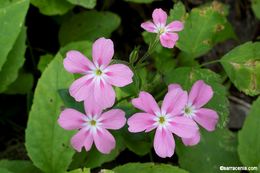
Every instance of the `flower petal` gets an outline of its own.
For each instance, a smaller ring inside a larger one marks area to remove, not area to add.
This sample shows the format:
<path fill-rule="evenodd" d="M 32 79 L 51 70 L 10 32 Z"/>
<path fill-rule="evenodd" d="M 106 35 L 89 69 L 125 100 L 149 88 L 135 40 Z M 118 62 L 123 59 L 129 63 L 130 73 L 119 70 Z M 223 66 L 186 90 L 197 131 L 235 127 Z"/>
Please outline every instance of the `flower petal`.
<path fill-rule="evenodd" d="M 199 129 L 196 123 L 191 119 L 187 117 L 183 116 L 175 116 L 170 123 L 170 125 L 168 127 L 169 130 L 173 133 L 179 136 L 180 137 L 185 138 L 189 138 L 193 137 L 196 134 Z"/>
<path fill-rule="evenodd" d="M 154 139 L 154 148 L 157 155 L 162 158 L 171 157 L 174 153 L 175 146 L 175 142 L 173 136 L 171 132 L 163 128 L 157 128 Z"/>
<path fill-rule="evenodd" d="M 101 130 L 97 130 L 96 133 L 93 134 L 94 138 L 94 142 L 97 149 L 102 153 L 107 154 L 111 152 L 111 150 L 115 148 L 115 144 L 116 144 L 114 137 L 112 136 L 110 132 L 105 129 L 99 129 Z"/>
<path fill-rule="evenodd" d="M 79 129 L 83 126 L 81 125 L 85 122 L 83 120 L 85 116 L 84 114 L 76 110 L 70 108 L 66 108 L 68 109 L 63 110 L 60 115 L 58 121 L 59 125 L 63 128 L 67 130 L 70 130 Z"/>
<path fill-rule="evenodd" d="M 86 57 L 78 51 L 73 50 L 68 52 L 67 51 L 66 57 L 63 62 L 65 68 L 68 72 L 73 73 L 78 73 L 85 74 L 86 72 L 94 67 L 93 63 Z"/>
<path fill-rule="evenodd" d="M 154 24 L 164 26 L 166 25 L 167 15 L 167 13 L 163 10 L 160 8 L 158 8 L 154 10 L 152 14 L 152 16 Z"/>
<path fill-rule="evenodd" d="M 168 92 L 165 96 L 162 104 L 162 108 L 161 109 L 163 113 L 168 113 L 172 115 L 180 115 L 187 102 L 188 96 L 186 91 L 184 91 L 180 88 L 176 88 Z"/>
<path fill-rule="evenodd" d="M 109 66 L 105 69 L 107 70 L 106 74 L 108 77 L 108 79 L 107 79 L 110 84 L 118 87 L 122 87 L 127 85 L 133 82 L 132 80 L 133 74 L 133 73 L 128 66 L 121 64 L 114 64 Z"/>
<path fill-rule="evenodd" d="M 143 29 L 149 32 L 155 33 L 156 31 L 156 26 L 150 21 L 148 21 L 143 23 L 142 22 L 141 26 Z"/>
<path fill-rule="evenodd" d="M 84 108 L 87 115 L 90 116 L 99 115 L 97 116 L 101 115 L 102 111 L 105 108 L 103 108 L 96 102 L 94 98 L 94 94 L 93 93 L 89 95 L 89 97 L 84 100 Z"/>
<path fill-rule="evenodd" d="M 169 85 L 168 86 L 168 92 L 179 88 L 182 89 L 182 87 L 178 84 L 171 84 Z"/>
<path fill-rule="evenodd" d="M 129 131 L 134 133 L 143 131 L 147 129 L 149 129 L 149 132 L 152 128 L 153 130 L 153 124 L 156 122 L 152 119 L 156 116 L 151 114 L 145 113 L 137 113 L 133 115 L 128 119 L 127 123 L 129 127 L 128 128 Z"/>
<path fill-rule="evenodd" d="M 159 113 L 160 111 L 159 107 L 152 95 L 146 92 L 143 91 L 139 93 L 139 97 L 132 100 L 132 104 L 137 108 L 151 114 Z"/>
<path fill-rule="evenodd" d="M 199 80 L 195 83 L 194 83 L 189 94 L 189 102 L 197 108 L 199 108 L 205 105 L 213 96 L 213 91 L 211 87 L 212 86 L 207 85 L 203 80 Z"/>
<path fill-rule="evenodd" d="M 94 42 L 92 49 L 92 56 L 94 63 L 100 65 L 98 66 L 104 65 L 102 66 L 107 66 L 110 62 L 114 54 L 114 45 L 111 39 L 106 39 L 103 37 L 98 39 Z"/>
<path fill-rule="evenodd" d="M 184 27 L 182 22 L 178 21 L 174 21 L 170 23 L 166 26 L 166 29 L 169 31 L 179 31 L 183 30 Z"/>
<path fill-rule="evenodd" d="M 93 93 L 93 88 L 94 86 L 92 80 L 93 80 L 91 76 L 90 75 L 86 75 L 74 81 L 70 87 L 69 90 L 71 96 L 74 97 L 75 100 L 79 102 L 84 100 L 89 97 L 89 95 Z"/>
<path fill-rule="evenodd" d="M 182 142 L 183 142 L 185 146 L 193 146 L 198 144 L 200 140 L 200 132 L 199 131 L 195 134 L 196 135 L 191 138 L 182 138 Z"/>
<path fill-rule="evenodd" d="M 163 33 L 165 34 L 161 34 L 160 37 L 160 41 L 163 47 L 169 48 L 173 48 L 175 44 L 178 39 L 178 34 L 174 33 Z"/>
<path fill-rule="evenodd" d="M 95 81 L 94 84 L 94 98 L 97 103 L 100 107 L 105 109 L 106 108 L 112 107 L 115 101 L 115 92 L 112 86 L 109 84 L 101 80 L 99 81 Z"/>
<path fill-rule="evenodd" d="M 196 116 L 194 116 L 194 120 L 199 124 L 206 129 L 206 130 L 211 131 L 215 130 L 215 127 L 218 121 L 218 115 L 214 110 L 203 108 L 199 109 L 196 113 Z"/>
<path fill-rule="evenodd" d="M 99 120 L 101 121 L 102 125 L 103 128 L 108 129 L 118 129 L 122 128 L 125 124 L 126 123 L 125 112 L 119 109 L 113 109 L 111 110 L 110 110 L 106 112 L 101 115 Z"/>
<path fill-rule="evenodd" d="M 90 132 L 83 128 L 84 129 L 82 129 L 75 134 L 71 139 L 71 144 L 75 150 L 78 150 L 76 151 L 81 152 L 82 147 L 85 146 L 86 146 L 86 149 L 90 149 L 93 143 L 93 140 L 91 136 Z M 85 141 L 88 140 L 87 142 Z"/>

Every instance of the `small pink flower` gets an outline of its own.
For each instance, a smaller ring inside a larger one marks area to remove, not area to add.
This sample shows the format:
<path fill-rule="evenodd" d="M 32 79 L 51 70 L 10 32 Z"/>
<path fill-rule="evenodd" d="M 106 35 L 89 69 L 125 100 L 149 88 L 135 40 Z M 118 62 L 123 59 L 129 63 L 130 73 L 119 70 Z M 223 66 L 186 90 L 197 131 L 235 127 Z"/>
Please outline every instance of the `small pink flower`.
<path fill-rule="evenodd" d="M 80 152 L 83 146 L 87 152 L 91 149 L 93 142 L 98 150 L 102 153 L 107 154 L 111 152 L 111 150 L 115 148 L 116 143 L 114 138 L 111 134 L 107 129 L 112 129 L 114 130 L 119 129 L 124 126 L 126 121 L 125 114 L 122 110 L 118 109 L 112 109 L 106 112 L 102 113 L 102 109 L 90 100 L 90 101 L 86 100 L 84 104 L 86 114 L 81 113 L 74 109 L 68 108 L 61 112 L 58 122 L 61 127 L 67 130 L 75 130 L 75 129 L 79 130 L 71 139 L 71 144 L 76 151 Z"/>
<path fill-rule="evenodd" d="M 64 61 L 64 66 L 67 71 L 71 73 L 79 73 L 85 76 L 74 81 L 70 87 L 69 91 L 72 96 L 78 101 L 82 101 L 88 99 L 94 101 L 102 107 L 106 108 L 110 107 L 114 104 L 115 100 L 115 94 L 114 90 L 112 86 L 122 87 L 132 83 L 133 73 L 128 66 L 121 64 L 117 64 L 109 65 L 110 62 L 114 54 L 114 47 L 113 43 L 110 39 L 100 38 L 95 41 L 93 45 L 92 52 L 93 64 L 89 59 L 79 52 L 73 50 L 68 52 Z"/>
<path fill-rule="evenodd" d="M 205 81 L 199 80 L 198 81 L 194 83 L 188 96 L 188 99 L 184 108 L 182 111 L 182 115 L 183 117 L 187 117 L 191 119 L 196 122 L 204 128 L 209 131 L 211 131 L 215 130 L 215 127 L 218 121 L 218 115 L 214 110 L 206 108 L 202 108 L 205 104 L 209 102 L 209 101 L 213 96 L 213 92 L 212 87 L 208 85 L 203 82 Z M 188 146 L 189 145 L 196 145 L 200 140 L 200 134 L 198 131 L 194 137 L 190 138 L 182 138 L 183 143 Z M 172 84 L 170 85 L 169 86 L 169 91 L 179 89 L 181 89 L 181 86 L 177 84 Z"/>
<path fill-rule="evenodd" d="M 152 14 L 153 22 L 149 21 L 142 23 L 141 26 L 144 29 L 149 32 L 156 33 L 160 35 L 160 41 L 163 47 L 169 48 L 173 48 L 175 44 L 178 39 L 179 38 L 177 33 L 175 33 L 175 32 L 183 30 L 183 23 L 177 20 L 172 22 L 167 25 L 166 26 L 167 16 L 166 12 L 159 8 L 160 9 L 155 9 Z"/>
<path fill-rule="evenodd" d="M 148 132 L 153 131 L 151 130 L 156 129 L 154 140 L 154 148 L 157 155 L 163 158 L 167 157 L 171 157 L 174 153 L 175 146 L 175 142 L 172 133 L 184 138 L 189 138 L 193 136 L 197 133 L 198 129 L 196 123 L 190 119 L 186 117 L 182 116 L 177 116 L 183 109 L 187 101 L 187 92 L 180 89 L 175 90 L 167 93 L 162 103 L 161 110 L 152 95 L 146 92 L 140 92 L 139 97 L 132 100 L 132 104 L 137 108 L 145 112 L 137 113 L 135 114 L 128 119 L 129 131 L 135 133 L 143 131 Z"/>

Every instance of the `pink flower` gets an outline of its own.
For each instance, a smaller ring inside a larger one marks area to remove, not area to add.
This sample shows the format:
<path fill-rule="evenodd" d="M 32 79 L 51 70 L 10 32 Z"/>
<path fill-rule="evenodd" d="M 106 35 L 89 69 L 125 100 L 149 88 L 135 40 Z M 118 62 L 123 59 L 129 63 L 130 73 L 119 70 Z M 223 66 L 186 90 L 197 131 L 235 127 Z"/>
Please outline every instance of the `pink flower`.
<path fill-rule="evenodd" d="M 142 23 L 141 26 L 144 29 L 149 32 L 156 33 L 160 35 L 160 41 L 163 47 L 169 48 L 173 48 L 175 44 L 178 39 L 179 38 L 177 33 L 174 32 L 183 30 L 183 23 L 177 20 L 172 22 L 167 25 L 166 26 L 167 16 L 166 12 L 159 8 L 160 9 L 155 9 L 152 14 L 153 22 L 149 21 Z"/>
<path fill-rule="evenodd" d="M 64 61 L 64 66 L 67 71 L 71 73 L 78 73 L 84 75 L 84 76 L 74 81 L 70 87 L 69 91 L 72 96 L 78 101 L 82 101 L 88 99 L 94 101 L 102 107 L 106 108 L 110 107 L 114 104 L 115 100 L 115 94 L 114 90 L 112 86 L 122 87 L 132 83 L 133 74 L 129 67 L 125 65 L 121 64 L 117 64 L 109 65 L 110 62 L 114 54 L 114 47 L 113 43 L 110 39 L 100 38 L 94 42 L 92 50 L 92 55 L 93 63 L 89 59 L 79 52 L 74 50 L 68 52 Z"/>
<path fill-rule="evenodd" d="M 116 143 L 114 138 L 111 134 L 107 129 L 115 129 L 113 130 L 119 129 L 124 126 L 126 121 L 125 114 L 122 110 L 118 109 L 112 109 L 106 112 L 102 113 L 102 109 L 90 100 L 91 101 L 85 101 L 84 104 L 86 114 L 81 113 L 74 109 L 68 108 L 61 112 L 58 122 L 61 127 L 67 130 L 75 130 L 75 129 L 79 130 L 71 139 L 71 144 L 76 151 L 80 152 L 83 146 L 87 152 L 91 149 L 93 142 L 98 150 L 102 153 L 107 154 L 111 152 L 111 150 L 115 148 Z"/>
<path fill-rule="evenodd" d="M 198 81 L 194 83 L 188 96 L 188 99 L 185 106 L 182 111 L 182 115 L 183 117 L 187 117 L 191 119 L 195 122 L 196 122 L 204 128 L 209 131 L 211 131 L 215 130 L 215 127 L 218 121 L 218 115 L 214 110 L 206 108 L 201 108 L 205 105 L 205 103 L 206 105 L 213 96 L 213 92 L 212 87 L 208 85 L 203 82 L 205 81 L 199 80 Z M 190 138 L 182 138 L 183 143 L 188 146 L 189 145 L 196 145 L 200 140 L 200 134 L 198 131 L 194 137 Z M 169 86 L 169 91 L 179 89 L 181 88 L 181 86 L 177 84 L 172 84 L 170 85 Z"/>
<path fill-rule="evenodd" d="M 152 95 L 146 92 L 140 92 L 139 97 L 132 100 L 132 104 L 137 108 L 145 112 L 143 112 L 134 114 L 128 119 L 129 131 L 135 133 L 143 131 L 148 132 L 153 131 L 151 130 L 156 129 L 154 140 L 154 148 L 157 155 L 163 158 L 167 157 L 171 157 L 174 153 L 175 146 L 175 142 L 172 133 L 184 138 L 189 138 L 193 136 L 197 133 L 198 129 L 197 125 L 190 119 L 186 117 L 182 116 L 177 116 L 183 109 L 187 101 L 187 93 L 180 89 L 177 89 L 167 93 L 162 103 L 161 110 Z"/>

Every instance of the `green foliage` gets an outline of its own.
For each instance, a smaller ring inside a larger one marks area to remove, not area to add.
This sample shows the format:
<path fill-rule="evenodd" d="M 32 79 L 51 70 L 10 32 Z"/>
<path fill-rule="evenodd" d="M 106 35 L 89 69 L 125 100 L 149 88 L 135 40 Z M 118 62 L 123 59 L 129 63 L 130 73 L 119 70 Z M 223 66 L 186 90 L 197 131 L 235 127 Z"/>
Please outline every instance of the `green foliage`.
<path fill-rule="evenodd" d="M 9 53 L 5 62 L 2 67 L 2 69 L 0 72 L 0 79 L 1 77 L 0 84 L 0 92 L 1 92 L 5 91 L 10 84 L 15 81 L 18 76 L 18 72 L 25 60 L 24 56 L 26 48 L 25 42 L 26 36 L 26 30 L 27 29 L 23 28 L 20 33 L 13 47 Z"/>
<path fill-rule="evenodd" d="M 150 3 L 154 1 L 155 0 L 124 0 L 128 2 L 141 3 Z"/>
<path fill-rule="evenodd" d="M 65 0 L 30 0 L 33 5 L 39 8 L 40 12 L 45 15 L 60 15 L 64 14 L 70 10 L 70 9 L 74 6 Z"/>
<path fill-rule="evenodd" d="M 188 172 L 184 170 L 177 167 L 165 164 L 161 164 L 147 163 L 130 163 L 120 166 L 117 167 L 113 169 L 115 173 L 131 173 L 135 172 L 146 173 L 182 173 L 186 173 Z"/>
<path fill-rule="evenodd" d="M 8 56 L 8 54 L 11 50 L 16 41 L 18 36 L 21 32 L 21 30 L 23 26 L 25 16 L 27 12 L 27 10 L 29 6 L 29 2 L 28 0 L 24 0 L 16 1 L 11 2 L 7 0 L 3 0 L 3 7 L 1 3 L 0 6 L 0 20 L 1 24 L 0 31 L 0 45 L 2 45 L 0 51 L 0 70 L 1 70 Z"/>
<path fill-rule="evenodd" d="M 37 66 L 37 69 L 42 73 L 47 66 L 52 60 L 54 58 L 53 55 L 49 54 L 44 54 L 46 55 L 42 55 L 40 58 L 40 60 Z"/>
<path fill-rule="evenodd" d="M 229 131 L 225 129 L 218 129 L 212 132 L 208 132 L 201 128 L 202 135 L 201 136 L 201 140 L 199 144 L 195 146 L 189 147 L 184 146 L 182 143 L 178 142 L 176 147 L 180 166 L 185 169 L 193 173 L 202 173 L 215 172 L 219 172 L 219 167 L 222 166 L 232 166 L 230 165 L 240 166 L 241 164 L 238 157 L 237 148 L 237 136 Z M 228 171 L 231 172 L 233 171 Z"/>
<path fill-rule="evenodd" d="M 228 100 L 226 96 L 227 94 L 225 87 L 221 84 L 221 80 L 219 75 L 207 69 L 194 68 L 190 67 L 181 67 L 176 69 L 175 69 L 168 73 L 165 77 L 166 83 L 168 84 L 173 83 L 177 83 L 181 85 L 184 89 L 189 91 L 193 84 L 198 80 L 203 80 L 213 88 L 214 93 L 213 97 L 205 107 L 210 108 L 217 111 L 219 118 L 218 127 L 225 127 L 227 122 L 227 117 L 229 112 L 228 107 Z"/>
<path fill-rule="evenodd" d="M 170 13 L 168 19 L 167 18 L 168 23 L 169 23 L 175 20 L 179 20 L 183 21 L 184 20 L 186 15 L 186 11 L 185 7 L 181 1 L 180 1 L 175 4 L 174 5 L 173 9 L 170 10 Z"/>
<path fill-rule="evenodd" d="M 8 170 L 4 168 L 1 168 L 0 166 L 0 172 L 3 173 L 13 173 Z"/>
<path fill-rule="evenodd" d="M 259 134 L 260 128 L 259 123 L 260 125 L 260 116 L 259 118 L 260 112 L 260 108 L 259 110 L 260 104 L 260 96 L 253 104 L 253 105 L 245 121 L 242 129 L 239 133 L 238 138 L 239 140 L 238 151 L 241 162 L 246 166 L 258 166 L 258 169 L 260 169 L 260 138 Z"/>
<path fill-rule="evenodd" d="M 69 141 L 74 131 L 66 131 L 59 126 L 57 122 L 58 117 L 63 107 L 63 104 L 57 91 L 61 88 L 67 88 L 71 84 L 73 80 L 73 76 L 65 71 L 63 66 L 61 54 L 58 54 L 45 70 L 42 75 L 37 85 L 34 96 L 33 104 L 30 113 L 27 127 L 26 132 L 26 147 L 29 156 L 35 165 L 39 168 L 44 172 L 49 173 L 64 173 L 69 165 L 71 161 L 74 151 L 70 147 Z"/>
<path fill-rule="evenodd" d="M 84 169 L 79 169 L 67 172 L 70 173 L 90 173 L 90 169 L 88 168 L 82 168 Z"/>
<path fill-rule="evenodd" d="M 66 0 L 69 2 L 75 5 L 77 5 L 90 9 L 94 8 L 96 5 L 96 0 Z"/>
<path fill-rule="evenodd" d="M 260 18 L 260 0 L 252 0 L 252 3 L 251 3 L 253 11 L 255 15 L 259 20 Z"/>
<path fill-rule="evenodd" d="M 193 8 L 190 13 L 185 22 L 184 30 L 179 33 L 179 40 L 177 43 L 177 47 L 189 55 L 190 58 L 196 58 L 206 53 L 211 49 L 218 43 L 226 40 L 231 38 L 235 38 L 234 32 L 229 22 L 227 21 L 225 11 L 225 5 L 215 1 L 209 5 L 197 8 Z M 177 11 L 184 12 L 177 8 L 176 14 L 181 13 Z M 171 14 L 175 14 L 175 7 Z"/>
<path fill-rule="evenodd" d="M 34 166 L 33 165 L 30 161 L 20 160 L 11 160 L 13 161 L 7 160 L 0 160 L 0 169 L 3 168 L 13 173 L 40 173 L 41 171 Z M 1 173 L 5 173 L 1 171 L 0 171 Z"/>
<path fill-rule="evenodd" d="M 230 79 L 238 89 L 246 93 L 247 94 L 252 96 L 260 94 L 260 43 L 256 43 L 248 42 L 235 48 L 229 52 L 221 59 L 221 63 Z"/>
<path fill-rule="evenodd" d="M 63 22 L 61 26 L 59 34 L 59 38 L 61 45 L 64 45 L 68 43 L 73 41 L 77 41 L 86 40 L 93 41 L 102 36 L 105 37 L 109 37 L 112 32 L 116 29 L 117 29 L 120 24 L 120 17 L 117 15 L 111 12 L 86 11 L 72 16 Z"/>
<path fill-rule="evenodd" d="M 80 41 L 76 42 L 72 42 L 68 44 L 61 48 L 59 52 L 61 53 L 62 57 L 65 57 L 67 52 L 71 50 L 76 50 L 80 52 L 90 59 L 92 59 L 91 53 L 92 51 L 92 42 L 88 41 Z"/>

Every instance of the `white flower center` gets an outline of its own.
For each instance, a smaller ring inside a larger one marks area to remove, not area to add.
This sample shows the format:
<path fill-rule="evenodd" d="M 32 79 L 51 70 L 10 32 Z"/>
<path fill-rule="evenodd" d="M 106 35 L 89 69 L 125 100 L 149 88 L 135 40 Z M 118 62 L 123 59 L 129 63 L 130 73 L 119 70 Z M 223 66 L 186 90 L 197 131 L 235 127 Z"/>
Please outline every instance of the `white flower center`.
<path fill-rule="evenodd" d="M 156 28 L 156 32 L 161 35 L 162 34 L 166 32 L 167 30 L 165 26 L 160 24 L 161 25 L 157 25 Z"/>
<path fill-rule="evenodd" d="M 87 115 L 83 120 L 84 120 L 83 127 L 90 130 L 91 132 L 95 132 L 100 128 L 102 123 L 100 121 L 97 115 L 91 116 Z"/>
<path fill-rule="evenodd" d="M 154 125 L 158 127 L 167 127 L 165 126 L 169 125 L 170 118 L 168 114 L 158 113 L 156 113 L 156 117 L 154 118 L 155 124 Z"/>
<path fill-rule="evenodd" d="M 89 70 L 89 74 L 91 75 L 91 79 L 92 78 L 97 82 L 101 82 L 99 81 L 105 82 L 106 78 L 108 77 L 106 73 L 109 71 L 104 67 L 102 65 L 100 66 L 96 64 L 95 67 L 92 68 L 90 72 Z"/>
<path fill-rule="evenodd" d="M 194 106 L 190 105 L 192 104 L 187 104 L 184 108 L 182 112 L 184 116 L 191 118 L 194 117 L 197 111 Z"/>

